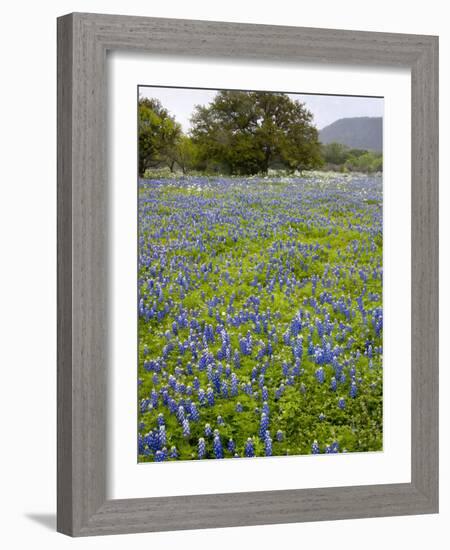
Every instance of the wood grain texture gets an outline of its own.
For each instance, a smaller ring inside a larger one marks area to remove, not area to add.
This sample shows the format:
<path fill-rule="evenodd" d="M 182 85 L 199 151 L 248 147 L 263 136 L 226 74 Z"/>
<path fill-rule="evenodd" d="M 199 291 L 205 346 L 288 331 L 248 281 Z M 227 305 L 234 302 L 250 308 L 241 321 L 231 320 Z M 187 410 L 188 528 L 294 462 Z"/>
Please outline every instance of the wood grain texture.
<path fill-rule="evenodd" d="M 412 142 L 412 169 L 411 280 L 412 292 L 411 301 L 412 415 L 412 479 L 416 488 L 431 499 L 437 510 L 438 506 L 438 313 L 439 306 L 438 291 L 438 129 L 438 43 L 436 39 L 422 53 L 413 65 L 411 73 L 412 85 L 412 118 L 411 122 Z"/>
<path fill-rule="evenodd" d="M 437 37 L 335 30 L 88 14 L 69 14 L 58 21 L 58 531 L 74 536 L 282 523 L 438 512 L 438 101 L 438 41 Z M 225 57 L 238 63 L 242 59 L 291 63 L 302 62 L 410 67 L 412 76 L 412 393 L 412 483 L 384 485 L 121 500 L 107 500 L 106 449 L 107 415 L 106 391 L 108 364 L 108 214 L 109 192 L 106 171 L 106 51 L 123 49 L 180 56 Z"/>
<path fill-rule="evenodd" d="M 57 344 L 57 391 L 58 395 L 57 416 L 58 435 L 57 456 L 57 529 L 64 532 L 70 532 L 72 521 L 73 482 L 72 475 L 72 445 L 71 441 L 72 423 L 72 384 L 67 381 L 71 379 L 72 363 L 72 293 L 71 289 L 72 271 L 72 233 L 71 229 L 72 209 L 72 195 L 71 191 L 72 179 L 72 53 L 72 21 L 71 16 L 58 20 L 58 43 L 57 76 L 58 93 L 57 116 L 58 149 L 57 160 L 57 202 L 58 208 L 57 231 Z"/>

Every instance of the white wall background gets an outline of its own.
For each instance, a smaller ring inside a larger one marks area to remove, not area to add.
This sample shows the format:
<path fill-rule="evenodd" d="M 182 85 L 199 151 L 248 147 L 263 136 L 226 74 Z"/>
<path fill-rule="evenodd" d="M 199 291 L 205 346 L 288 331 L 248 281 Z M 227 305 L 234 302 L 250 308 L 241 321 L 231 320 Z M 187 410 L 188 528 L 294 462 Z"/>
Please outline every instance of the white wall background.
<path fill-rule="evenodd" d="M 449 115 L 450 79 L 450 33 L 445 3 L 440 0 L 412 1 L 408 3 L 380 0 L 369 5 L 359 0 L 324 0 L 308 3 L 285 0 L 229 0 L 222 2 L 195 0 L 167 0 L 160 2 L 129 0 L 71 0 L 36 2 L 16 0 L 3 5 L 1 30 L 0 143 L 1 192 L 0 201 L 0 344 L 1 359 L 0 404 L 1 409 L 0 498 L 2 525 L 0 540 L 6 548 L 42 547 L 49 550 L 58 548 L 138 548 L 145 547 L 196 549 L 206 547 L 218 549 L 254 547 L 265 549 L 281 544 L 297 547 L 370 550 L 399 545 L 412 549 L 435 546 L 444 547 L 447 541 L 450 517 L 449 450 L 449 401 L 445 396 L 450 380 L 446 341 L 450 327 L 447 312 L 449 305 L 449 287 L 446 282 L 450 265 L 450 227 L 447 158 L 450 147 Z M 441 361 L 441 514 L 432 516 L 370 519 L 310 524 L 269 526 L 83 539 L 73 540 L 55 533 L 56 439 L 55 435 L 56 387 L 56 88 L 56 16 L 73 11 L 85 11 L 139 15 L 379 31 L 432 34 L 440 35 L 441 132 L 441 334 L 444 345 Z"/>

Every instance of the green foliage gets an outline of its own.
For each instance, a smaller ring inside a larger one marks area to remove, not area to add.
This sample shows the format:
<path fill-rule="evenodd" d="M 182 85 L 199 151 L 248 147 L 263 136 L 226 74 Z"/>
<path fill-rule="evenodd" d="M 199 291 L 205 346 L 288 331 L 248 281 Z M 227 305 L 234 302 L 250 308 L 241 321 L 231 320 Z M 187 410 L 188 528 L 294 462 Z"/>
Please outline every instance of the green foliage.
<path fill-rule="evenodd" d="M 324 160 L 326 163 L 334 165 L 343 165 L 347 161 L 349 153 L 349 149 L 344 145 L 339 143 L 333 142 L 322 146 L 322 152 Z"/>
<path fill-rule="evenodd" d="M 382 154 L 370 151 L 359 149 L 352 149 L 340 143 L 333 142 L 328 144 L 322 145 L 322 154 L 325 165 L 329 168 L 346 172 L 351 171 L 355 171 L 368 173 L 381 172 L 383 168 Z"/>
<path fill-rule="evenodd" d="M 383 163 L 381 154 L 373 153 L 375 152 L 366 151 L 358 156 L 354 155 L 350 155 L 345 165 L 350 171 L 357 171 L 370 173 L 382 171 Z"/>
<path fill-rule="evenodd" d="M 139 173 L 142 178 L 146 169 L 168 166 L 172 172 L 177 160 L 178 148 L 178 144 L 182 136 L 181 127 L 158 100 L 145 98 L 139 100 Z"/>
<path fill-rule="evenodd" d="M 199 153 L 197 147 L 189 137 L 183 134 L 179 139 L 176 144 L 175 151 L 175 159 L 178 165 L 184 174 L 193 169 L 196 165 Z"/>
<path fill-rule="evenodd" d="M 291 100 L 286 94 L 279 93 L 259 92 L 221 91 L 208 106 L 197 106 L 192 118 L 192 140 L 197 144 L 199 153 L 199 167 L 207 171 L 218 171 L 231 174 L 243 175 L 266 173 L 273 164 L 280 165 L 289 170 L 303 170 L 321 166 L 321 157 L 317 131 L 312 122 L 312 115 L 300 102 Z"/>

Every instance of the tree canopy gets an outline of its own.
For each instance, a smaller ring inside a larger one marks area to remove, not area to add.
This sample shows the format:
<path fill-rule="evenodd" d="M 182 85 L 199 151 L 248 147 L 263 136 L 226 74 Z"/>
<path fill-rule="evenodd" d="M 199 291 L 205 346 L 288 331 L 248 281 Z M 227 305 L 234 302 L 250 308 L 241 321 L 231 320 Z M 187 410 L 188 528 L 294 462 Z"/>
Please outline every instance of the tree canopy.
<path fill-rule="evenodd" d="M 147 168 L 153 168 L 167 165 L 172 171 L 177 159 L 177 145 L 182 136 L 182 131 L 181 127 L 157 99 L 151 99 L 145 98 L 139 100 L 139 174 L 142 176 Z"/>
<path fill-rule="evenodd" d="M 266 173 L 272 165 L 293 170 L 302 170 L 321 166 L 321 157 L 318 133 L 312 122 L 312 114 L 299 102 L 290 99 L 288 95 L 281 93 L 229 91 L 220 91 L 208 106 L 197 106 L 192 118 L 192 140 L 198 146 L 199 161 L 204 169 L 213 169 L 239 175 L 262 173 Z"/>
<path fill-rule="evenodd" d="M 325 164 L 328 169 L 337 169 L 343 171 L 356 171 L 372 173 L 373 172 L 381 172 L 383 167 L 383 158 L 381 153 L 359 149 L 350 148 L 340 143 L 333 142 L 322 146 L 322 154 Z"/>

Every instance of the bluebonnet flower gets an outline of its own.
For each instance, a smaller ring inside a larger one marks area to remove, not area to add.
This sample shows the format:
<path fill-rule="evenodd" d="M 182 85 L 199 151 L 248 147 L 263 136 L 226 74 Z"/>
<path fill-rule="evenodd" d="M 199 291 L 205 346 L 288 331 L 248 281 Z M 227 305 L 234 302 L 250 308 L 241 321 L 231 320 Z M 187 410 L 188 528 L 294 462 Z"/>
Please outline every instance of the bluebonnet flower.
<path fill-rule="evenodd" d="M 311 450 L 312 454 L 319 454 L 320 452 L 320 448 L 318 444 L 317 440 L 314 440 L 313 444 L 312 442 Z"/>
<path fill-rule="evenodd" d="M 165 425 L 163 424 L 159 426 L 159 436 L 158 434 L 159 439 L 159 443 L 162 447 L 166 445 L 166 432 Z"/>
<path fill-rule="evenodd" d="M 261 394 L 262 400 L 267 402 L 269 398 L 269 394 L 268 390 L 266 386 L 265 385 L 262 389 L 262 396 Z"/>
<path fill-rule="evenodd" d="M 203 459 L 205 457 L 206 453 L 206 446 L 205 441 L 203 437 L 200 437 L 198 441 L 198 457 L 199 459 Z"/>
<path fill-rule="evenodd" d="M 297 338 L 292 345 L 292 351 L 294 359 L 302 359 L 303 351 L 303 338 L 301 337 L 297 337 Z"/>
<path fill-rule="evenodd" d="M 153 389 L 152 388 L 151 395 L 151 401 L 153 409 L 158 407 L 158 393 Z"/>
<path fill-rule="evenodd" d="M 330 386 L 330 390 L 334 392 L 337 390 L 337 381 L 335 377 L 332 377 L 331 379 Z"/>
<path fill-rule="evenodd" d="M 147 445 L 144 438 L 141 433 L 138 433 L 138 450 L 139 454 L 145 454 L 147 449 Z"/>
<path fill-rule="evenodd" d="M 222 380 L 220 386 L 220 392 L 223 397 L 227 398 L 228 396 L 228 384 L 227 380 Z"/>
<path fill-rule="evenodd" d="M 204 334 L 204 335 L 206 342 L 211 343 L 215 342 L 214 341 L 214 332 L 213 328 L 211 324 L 207 325 L 205 325 Z"/>
<path fill-rule="evenodd" d="M 318 382 L 322 384 L 325 380 L 325 373 L 322 367 L 319 367 L 315 372 L 315 376 Z"/>
<path fill-rule="evenodd" d="M 237 413 L 243 412 L 243 408 L 241 403 L 239 402 L 237 402 L 235 409 Z"/>
<path fill-rule="evenodd" d="M 159 413 L 157 417 L 157 423 L 158 427 L 165 425 L 165 421 L 163 413 Z"/>
<path fill-rule="evenodd" d="M 255 452 L 254 445 L 252 438 L 249 437 L 245 445 L 244 455 L 247 457 L 253 457 L 255 456 Z"/>
<path fill-rule="evenodd" d="M 322 338 L 324 334 L 324 328 L 323 324 L 320 319 L 316 318 L 316 322 L 315 320 L 317 331 L 320 339 L 321 338 Z"/>
<path fill-rule="evenodd" d="M 276 435 L 276 440 L 279 442 L 283 441 L 284 437 L 282 430 L 277 430 Z"/>
<path fill-rule="evenodd" d="M 174 390 L 176 390 L 177 381 L 175 377 L 172 375 L 170 375 L 168 381 L 170 387 Z"/>
<path fill-rule="evenodd" d="M 213 444 L 213 451 L 216 458 L 219 459 L 223 458 L 223 450 L 220 435 L 216 433 L 214 437 Z"/>
<path fill-rule="evenodd" d="M 186 418 L 185 418 L 182 425 L 183 429 L 183 435 L 186 439 L 187 438 L 190 436 L 190 427 L 189 420 Z"/>
<path fill-rule="evenodd" d="M 318 417 L 320 421 L 323 421 L 325 419 L 325 415 L 324 413 L 320 413 Z"/>
<path fill-rule="evenodd" d="M 156 450 L 154 458 L 155 462 L 162 462 L 166 460 L 167 458 L 167 453 L 166 449 L 161 449 L 163 450 Z"/>
<path fill-rule="evenodd" d="M 217 424 L 220 425 L 224 425 L 225 423 L 221 415 L 218 415 L 217 418 Z"/>
<path fill-rule="evenodd" d="M 276 389 L 275 395 L 275 399 L 278 400 L 283 394 L 285 390 L 285 388 L 284 384 L 281 384 L 277 390 Z"/>
<path fill-rule="evenodd" d="M 144 441 L 147 446 L 152 450 L 155 451 L 159 449 L 160 445 L 159 437 L 159 433 L 155 432 L 152 430 L 144 436 Z"/>
<path fill-rule="evenodd" d="M 295 383 L 295 378 L 293 376 L 289 376 L 287 380 L 286 379 L 286 384 L 290 386 L 293 386 Z"/>
<path fill-rule="evenodd" d="M 200 388 L 198 391 L 198 396 L 200 405 L 206 405 L 207 401 L 206 395 L 204 390 Z"/>
<path fill-rule="evenodd" d="M 232 454 L 234 454 L 236 448 L 235 443 L 231 437 L 228 441 L 227 446 L 228 451 Z"/>
<path fill-rule="evenodd" d="M 301 312 L 299 312 L 296 316 L 291 323 L 290 330 L 290 331 L 294 337 L 298 336 L 302 328 L 301 316 Z"/>
<path fill-rule="evenodd" d="M 341 397 L 340 399 L 339 397 L 338 403 L 338 407 L 342 410 L 344 410 L 346 405 L 345 400 L 345 399 Z"/>
<path fill-rule="evenodd" d="M 381 331 L 383 326 L 383 312 L 381 307 L 380 307 L 373 309 L 372 316 L 372 323 L 377 337 L 380 336 Z"/>
<path fill-rule="evenodd" d="M 213 432 L 212 431 L 211 425 L 208 423 L 206 423 L 205 426 L 205 430 L 204 430 L 206 438 L 211 436 Z"/>
<path fill-rule="evenodd" d="M 265 434 L 264 441 L 265 455 L 268 456 L 272 456 L 272 439 L 271 439 L 269 431 L 267 430 Z"/>
<path fill-rule="evenodd" d="M 264 439 L 266 431 L 268 430 L 269 424 L 269 419 L 268 415 L 263 412 L 261 415 L 260 428 L 259 434 L 261 439 Z"/>
<path fill-rule="evenodd" d="M 201 356 L 199 362 L 198 367 L 200 371 L 204 371 L 206 368 L 208 364 L 209 360 L 209 356 L 207 352 L 204 352 Z"/>
<path fill-rule="evenodd" d="M 357 386 L 355 381 L 352 381 L 351 386 L 349 392 L 349 394 L 351 398 L 355 398 L 357 396 L 358 390 Z"/>
<path fill-rule="evenodd" d="M 206 393 L 206 395 L 209 406 L 213 406 L 215 402 L 214 395 L 214 393 L 211 387 L 208 387 Z"/>
<path fill-rule="evenodd" d="M 258 373 L 258 371 L 257 367 L 253 367 L 251 374 L 251 377 L 252 381 L 255 381 Z"/>
<path fill-rule="evenodd" d="M 173 459 L 177 459 L 179 455 L 178 451 L 176 447 L 177 446 L 171 446 L 170 453 L 169 452 L 169 457 Z"/>
<path fill-rule="evenodd" d="M 325 453 L 330 454 L 338 453 L 339 451 L 339 445 L 337 441 L 334 441 L 331 445 L 327 445 L 325 449 Z"/>
<path fill-rule="evenodd" d="M 234 397 L 238 395 L 238 379 L 235 373 L 232 373 L 231 376 L 231 395 Z"/>
<path fill-rule="evenodd" d="M 220 374 L 217 369 L 213 371 L 212 376 L 212 381 L 214 388 L 218 394 L 220 391 L 221 385 L 221 381 Z"/>
<path fill-rule="evenodd" d="M 199 421 L 200 417 L 200 415 L 197 407 L 195 403 L 192 403 L 190 407 L 190 411 L 191 419 L 195 422 Z"/>
<path fill-rule="evenodd" d="M 177 418 L 180 423 L 183 423 L 185 418 L 185 411 L 183 406 L 181 405 L 180 405 L 177 410 Z"/>

